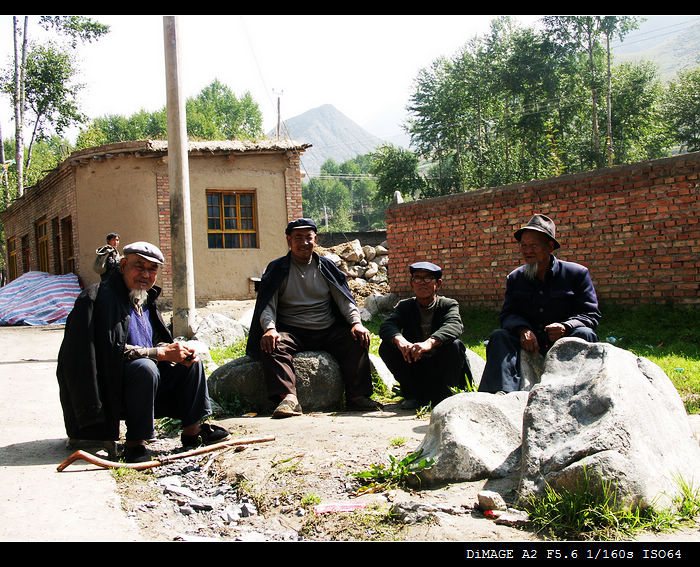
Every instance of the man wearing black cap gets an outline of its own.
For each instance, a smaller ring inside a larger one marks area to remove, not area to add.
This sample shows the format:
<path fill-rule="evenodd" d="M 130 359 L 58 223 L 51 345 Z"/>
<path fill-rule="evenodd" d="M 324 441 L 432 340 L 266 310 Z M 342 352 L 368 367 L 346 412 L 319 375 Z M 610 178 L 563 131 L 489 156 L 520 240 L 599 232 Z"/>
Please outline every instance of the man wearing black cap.
<path fill-rule="evenodd" d="M 466 349 L 459 338 L 464 329 L 457 300 L 437 295 L 442 283 L 442 269 L 431 262 L 418 262 L 410 266 L 410 285 L 416 297 L 400 301 L 393 311 L 381 326 L 379 332 L 382 342 L 379 349 L 380 356 L 400 384 L 404 400 L 400 406 L 405 409 L 412 409 L 430 404 L 434 406 L 451 394 L 450 387 L 465 388 L 467 376 L 471 383 L 471 376 L 466 359 Z"/>
<path fill-rule="evenodd" d="M 302 414 L 302 409 L 297 396 L 293 357 L 299 351 L 322 350 L 330 353 L 339 364 L 345 385 L 346 408 L 353 410 L 373 410 L 382 409 L 379 404 L 371 400 L 372 387 L 368 351 L 371 333 L 362 325 L 358 307 L 348 286 L 346 276 L 331 261 L 315 252 L 317 226 L 310 218 L 299 218 L 289 223 L 285 231 L 289 253 L 271 262 L 262 275 L 247 344 L 247 354 L 261 361 L 266 378 L 269 396 L 276 404 L 273 417 L 287 417 Z"/>
<path fill-rule="evenodd" d="M 520 357 L 521 348 L 530 352 L 545 354 L 555 342 L 563 337 L 575 337 L 591 342 L 598 342 L 595 330 L 601 317 L 596 294 L 588 269 L 576 263 L 559 260 L 552 253 L 561 246 L 556 239 L 554 222 L 545 215 L 535 214 L 528 223 L 513 234 L 519 245 L 525 264 L 512 272 L 507 277 L 504 303 L 499 318 L 501 328 L 491 334 L 487 347 L 487 360 L 478 391 L 491 393 L 517 391 L 521 388 Z"/>
<path fill-rule="evenodd" d="M 126 442 L 123 457 L 126 462 L 143 462 L 151 459 L 146 447 L 147 441 L 154 437 L 154 417 L 173 417 L 181 420 L 184 426 L 180 437 L 184 447 L 213 443 L 229 436 L 223 428 L 200 421 L 212 413 L 203 365 L 193 350 L 173 339 L 161 316 L 156 301 L 161 289 L 154 285 L 159 268 L 165 262 L 162 253 L 156 246 L 147 242 L 137 242 L 126 246 L 118 269 L 112 271 L 105 281 L 89 287 L 81 293 L 66 321 L 64 338 L 58 356 L 57 374 L 66 430 L 70 440 L 119 440 L 119 420 L 124 418 L 126 425 Z"/>

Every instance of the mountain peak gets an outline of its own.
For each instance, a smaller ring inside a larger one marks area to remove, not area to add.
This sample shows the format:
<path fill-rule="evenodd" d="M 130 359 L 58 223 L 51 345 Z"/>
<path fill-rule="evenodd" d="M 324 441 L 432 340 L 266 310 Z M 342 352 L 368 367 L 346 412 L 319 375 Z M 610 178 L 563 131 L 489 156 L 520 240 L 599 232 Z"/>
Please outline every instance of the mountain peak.
<path fill-rule="evenodd" d="M 283 121 L 282 130 L 282 136 L 289 138 L 301 143 L 309 143 L 313 145 L 302 156 L 302 171 L 310 175 L 318 174 L 323 163 L 328 159 L 341 163 L 357 156 L 372 152 L 384 142 L 358 125 L 331 104 L 324 104 L 309 110 L 295 117 Z"/>

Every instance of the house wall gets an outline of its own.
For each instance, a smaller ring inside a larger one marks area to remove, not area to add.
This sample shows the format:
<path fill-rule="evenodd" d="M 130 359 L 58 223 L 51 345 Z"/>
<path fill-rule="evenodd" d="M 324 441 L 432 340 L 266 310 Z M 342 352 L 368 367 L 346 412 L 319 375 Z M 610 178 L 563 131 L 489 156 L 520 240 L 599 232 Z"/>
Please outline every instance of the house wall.
<path fill-rule="evenodd" d="M 37 221 L 43 218 L 48 219 L 49 241 L 49 263 L 51 273 L 65 273 L 71 271 L 71 258 L 66 258 L 66 251 L 72 246 L 76 263 L 79 245 L 77 233 L 77 208 L 74 178 L 70 167 L 62 167 L 51 178 L 42 180 L 14 202 L 10 210 L 0 213 L 0 219 L 3 223 L 6 238 L 15 237 L 17 245 L 17 275 L 19 276 L 26 272 L 39 269 L 35 228 Z M 21 247 L 23 237 L 27 238 L 29 257 L 29 266 L 24 266 Z M 69 233 L 66 229 L 67 225 L 73 226 Z M 59 231 L 54 231 L 57 225 Z M 8 246 L 6 241 L 3 245 Z"/>
<path fill-rule="evenodd" d="M 212 299 L 238 299 L 255 297 L 251 278 L 259 277 L 269 261 L 287 252 L 284 230 L 288 221 L 301 215 L 301 178 L 298 155 L 295 151 L 222 155 L 194 154 L 189 159 L 195 294 L 198 304 Z M 145 240 L 158 245 L 166 256 L 166 263 L 156 282 L 163 288 L 163 299 L 167 302 L 172 298 L 170 224 L 170 201 L 167 156 L 159 153 L 116 152 L 108 156 L 62 164 L 59 172 L 53 172 L 38 185 L 27 189 L 25 196 L 13 203 L 0 217 L 4 224 L 6 237 L 15 236 L 18 244 L 18 276 L 24 273 L 21 260 L 21 236 L 27 234 L 32 255 L 31 270 L 37 270 L 34 223 L 43 216 L 72 216 L 75 254 L 75 271 L 85 286 L 98 282 L 100 277 L 92 269 L 96 249 L 104 244 L 107 232 L 118 232 L 121 238 L 120 249 L 132 241 Z M 206 195 L 207 189 L 228 190 L 254 190 L 256 194 L 258 233 L 258 247 L 251 249 L 208 249 Z"/>
<path fill-rule="evenodd" d="M 390 283 L 393 292 L 402 297 L 411 295 L 408 279 L 408 264 L 426 259 L 441 265 L 444 272 L 442 294 L 456 298 L 464 305 L 500 306 L 503 298 L 505 276 L 522 262 L 512 233 L 537 213 L 547 214 L 555 221 L 561 248 L 555 253 L 559 258 L 584 264 L 589 268 L 600 300 L 623 304 L 647 303 L 700 304 L 700 152 L 670 158 L 481 190 L 390 206 L 386 212 Z"/>

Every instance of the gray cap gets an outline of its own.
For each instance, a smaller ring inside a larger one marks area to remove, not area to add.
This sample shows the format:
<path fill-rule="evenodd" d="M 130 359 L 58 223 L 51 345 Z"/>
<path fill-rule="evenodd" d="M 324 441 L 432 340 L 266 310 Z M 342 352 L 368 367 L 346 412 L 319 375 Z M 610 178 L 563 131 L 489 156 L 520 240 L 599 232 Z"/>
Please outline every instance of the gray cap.
<path fill-rule="evenodd" d="M 438 266 L 434 264 L 429 262 L 421 261 L 410 265 L 409 268 L 410 273 L 412 274 L 416 271 L 420 270 L 429 272 L 435 274 L 436 279 L 440 279 L 442 276 L 442 269 Z"/>
<path fill-rule="evenodd" d="M 154 245 L 143 241 L 139 241 L 128 245 L 123 248 L 123 255 L 126 256 L 130 254 L 137 254 L 150 261 L 160 264 L 164 264 L 164 257 L 161 251 Z"/>

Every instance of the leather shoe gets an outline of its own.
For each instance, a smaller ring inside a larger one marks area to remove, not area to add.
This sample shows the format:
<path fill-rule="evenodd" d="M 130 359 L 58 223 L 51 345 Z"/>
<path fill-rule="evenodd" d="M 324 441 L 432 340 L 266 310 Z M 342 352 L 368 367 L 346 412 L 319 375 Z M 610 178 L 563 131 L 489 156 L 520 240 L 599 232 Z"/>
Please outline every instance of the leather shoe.
<path fill-rule="evenodd" d="M 181 442 L 183 447 L 194 447 L 202 445 L 209 445 L 224 440 L 229 437 L 229 432 L 222 427 L 207 423 L 201 423 L 199 434 L 193 435 L 189 435 L 181 434 Z"/>

